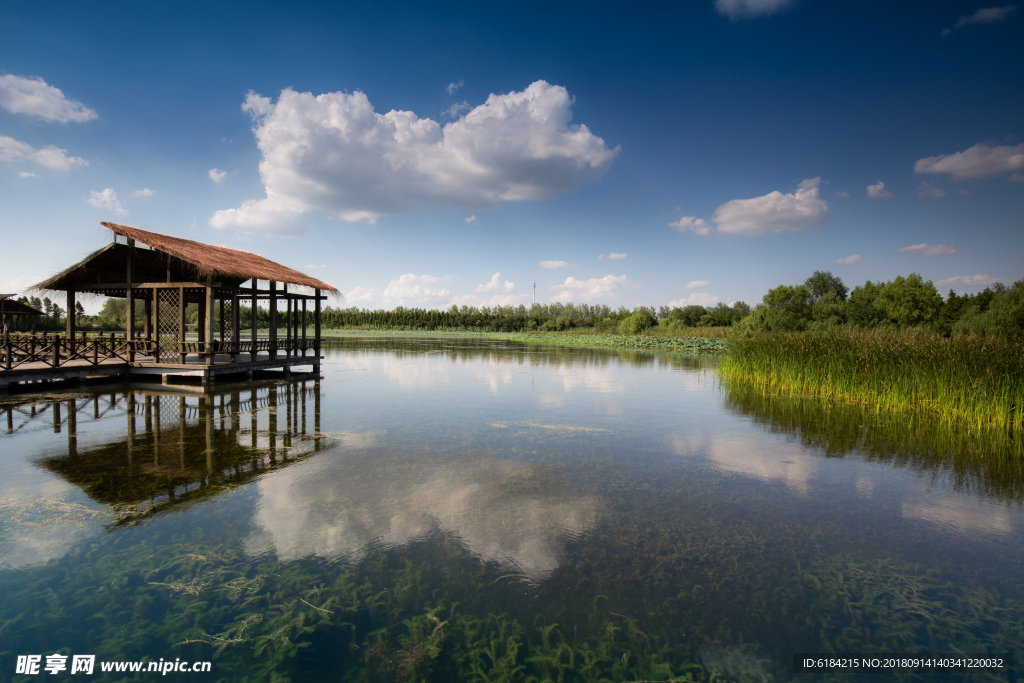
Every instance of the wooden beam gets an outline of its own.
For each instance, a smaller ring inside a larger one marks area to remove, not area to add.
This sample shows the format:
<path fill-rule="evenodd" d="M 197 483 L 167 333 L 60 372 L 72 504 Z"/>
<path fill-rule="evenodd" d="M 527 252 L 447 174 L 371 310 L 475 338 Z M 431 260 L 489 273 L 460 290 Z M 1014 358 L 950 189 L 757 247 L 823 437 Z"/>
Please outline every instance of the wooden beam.
<path fill-rule="evenodd" d="M 318 287 L 315 291 L 315 325 L 314 340 L 315 352 L 314 367 L 316 372 L 319 373 L 320 365 L 321 326 L 321 302 L 320 290 Z M 317 399 L 316 418 L 319 423 L 319 386 L 317 386 L 316 401 Z M 319 433 L 319 424 L 316 429 Z"/>
<path fill-rule="evenodd" d="M 66 303 L 67 307 L 66 334 L 69 341 L 73 346 L 76 332 L 75 307 L 76 303 L 75 290 L 70 288 L 67 292 Z"/>
<path fill-rule="evenodd" d="M 129 362 L 134 362 L 134 348 L 131 342 L 134 341 L 134 296 L 127 296 L 131 289 L 134 276 L 134 240 L 128 239 L 128 244 L 129 248 L 127 253 L 126 262 L 126 340 L 128 347 L 128 358 Z"/>
<path fill-rule="evenodd" d="M 207 365 L 212 365 L 214 358 L 214 321 L 215 317 L 214 304 L 214 291 L 213 286 L 207 286 L 204 301 L 205 302 L 206 314 L 204 325 L 206 333 L 206 343 L 205 350 L 207 355 L 205 359 Z M 212 277 L 209 282 L 212 284 Z"/>
<path fill-rule="evenodd" d="M 252 349 L 250 355 L 250 361 L 256 360 L 256 347 L 258 339 L 257 332 L 258 315 L 257 299 L 254 293 L 251 300 L 251 335 Z M 253 278 L 251 291 L 255 293 L 259 282 Z"/>
<path fill-rule="evenodd" d="M 270 281 L 269 286 L 270 295 L 269 326 L 269 356 L 271 360 L 276 359 L 277 327 L 277 294 L 275 281 Z"/>
<path fill-rule="evenodd" d="M 292 321 L 291 317 L 292 311 L 292 301 L 288 296 L 287 284 L 284 284 L 283 287 L 286 303 L 285 324 L 286 356 L 290 357 L 292 354 L 291 342 L 292 334 Z"/>
<path fill-rule="evenodd" d="M 184 288 L 179 288 L 179 317 L 178 336 L 179 362 L 183 364 L 186 362 L 186 355 L 185 348 L 183 343 L 186 337 L 186 305 Z"/>

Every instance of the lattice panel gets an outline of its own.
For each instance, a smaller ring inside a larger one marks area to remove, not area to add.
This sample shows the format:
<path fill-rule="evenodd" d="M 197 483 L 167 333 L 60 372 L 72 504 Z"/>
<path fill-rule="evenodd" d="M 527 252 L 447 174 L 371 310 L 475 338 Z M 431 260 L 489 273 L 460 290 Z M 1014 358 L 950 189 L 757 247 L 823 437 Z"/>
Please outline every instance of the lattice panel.
<path fill-rule="evenodd" d="M 157 362 L 166 363 L 178 363 L 180 358 L 180 347 L 178 342 L 183 339 L 179 309 L 180 303 L 180 294 L 178 289 L 172 288 L 162 288 L 157 290 L 158 302 L 157 318 L 155 327 L 159 346 Z"/>
<path fill-rule="evenodd" d="M 223 329 L 223 333 L 220 340 L 225 343 L 233 341 L 232 314 L 232 303 L 229 301 L 224 301 L 221 316 L 222 314 L 222 328 L 218 324 L 218 329 Z"/>

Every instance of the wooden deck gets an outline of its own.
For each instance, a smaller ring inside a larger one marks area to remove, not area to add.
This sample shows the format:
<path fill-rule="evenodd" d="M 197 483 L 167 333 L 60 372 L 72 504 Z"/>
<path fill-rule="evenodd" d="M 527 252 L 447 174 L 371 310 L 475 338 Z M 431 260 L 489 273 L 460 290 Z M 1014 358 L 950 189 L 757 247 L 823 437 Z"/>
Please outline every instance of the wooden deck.
<path fill-rule="evenodd" d="M 106 378 L 111 381 L 126 381 L 132 379 L 154 379 L 157 375 L 165 385 L 176 379 L 194 378 L 205 384 L 218 378 L 243 375 L 252 380 L 257 373 L 279 372 L 282 377 L 289 377 L 296 368 L 310 367 L 310 372 L 318 373 L 322 357 L 316 354 L 287 356 L 279 352 L 276 358 L 271 359 L 267 353 L 256 353 L 254 359 L 250 353 L 237 353 L 233 361 L 230 354 L 217 354 L 208 363 L 207 358 L 198 356 L 186 356 L 186 363 L 158 363 L 150 356 L 136 354 L 135 361 L 130 363 L 118 358 L 111 358 L 94 363 L 87 360 L 69 360 L 56 367 L 42 361 L 23 363 L 14 369 L 0 373 L 0 393 L 26 382 L 83 381 Z M 44 383 L 38 387 L 41 391 L 47 389 Z"/>

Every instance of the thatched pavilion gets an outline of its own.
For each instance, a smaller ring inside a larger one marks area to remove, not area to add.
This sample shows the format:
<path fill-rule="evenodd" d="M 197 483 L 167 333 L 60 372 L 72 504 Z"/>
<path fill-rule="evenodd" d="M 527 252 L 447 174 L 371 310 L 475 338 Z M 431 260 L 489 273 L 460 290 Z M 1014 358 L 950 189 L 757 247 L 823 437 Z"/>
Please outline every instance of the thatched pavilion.
<path fill-rule="evenodd" d="M 0 323 L 4 332 L 28 331 L 35 326 L 35 322 L 42 316 L 42 312 L 26 304 L 13 299 L 16 294 L 0 294 Z"/>
<path fill-rule="evenodd" d="M 113 241 L 57 275 L 35 285 L 33 290 L 66 292 L 68 311 L 74 311 L 78 295 L 97 295 L 127 299 L 124 337 L 88 337 L 75 328 L 75 315 L 68 315 L 65 335 L 33 337 L 31 344 L 21 337 L 5 336 L 0 386 L 15 381 L 12 371 L 45 370 L 43 379 L 60 379 L 69 376 L 86 376 L 89 364 L 94 366 L 127 363 L 129 373 L 200 376 L 205 382 L 218 374 L 234 374 L 273 367 L 288 370 L 294 365 L 311 365 L 319 371 L 321 302 L 337 289 L 331 285 L 257 255 L 107 222 L 101 224 L 113 233 Z M 269 304 L 269 337 L 258 339 L 256 310 L 259 300 Z M 198 303 L 199 321 L 197 339 L 187 340 L 186 307 Z M 240 328 L 240 302 L 244 301 L 252 305 L 251 328 L 246 336 Z M 313 295 L 288 290 L 289 285 L 313 289 Z M 144 309 L 141 331 L 136 322 L 138 305 Z M 307 339 L 307 327 L 312 323 L 313 339 Z M 284 337 L 277 331 L 284 326 Z"/>

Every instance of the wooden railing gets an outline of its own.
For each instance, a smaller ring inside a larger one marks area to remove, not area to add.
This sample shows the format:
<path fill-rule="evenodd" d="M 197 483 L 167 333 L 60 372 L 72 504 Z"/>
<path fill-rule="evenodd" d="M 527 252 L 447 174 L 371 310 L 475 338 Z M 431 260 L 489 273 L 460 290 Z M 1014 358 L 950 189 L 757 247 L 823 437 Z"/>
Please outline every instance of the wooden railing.
<path fill-rule="evenodd" d="M 54 369 L 74 361 L 82 361 L 92 366 L 111 361 L 137 362 L 137 356 L 152 357 L 158 347 L 155 339 L 143 339 L 127 340 L 126 335 L 117 333 L 69 336 L 43 333 L 39 334 L 5 333 L 0 342 L 0 372 L 14 370 L 31 363 L 42 363 Z M 316 350 L 315 340 L 281 339 L 272 342 L 269 338 L 245 341 L 215 340 L 208 342 L 193 340 L 172 342 L 160 340 L 161 350 L 166 353 L 168 343 L 176 350 L 179 358 L 190 355 L 207 356 L 227 353 L 234 363 L 236 354 L 272 353 L 277 356 L 305 356 L 307 351 Z"/>

